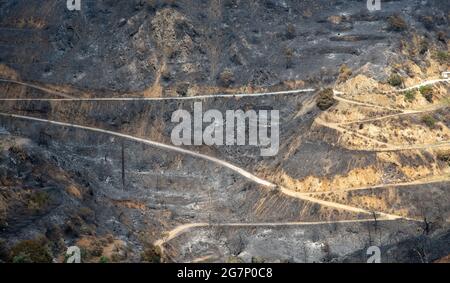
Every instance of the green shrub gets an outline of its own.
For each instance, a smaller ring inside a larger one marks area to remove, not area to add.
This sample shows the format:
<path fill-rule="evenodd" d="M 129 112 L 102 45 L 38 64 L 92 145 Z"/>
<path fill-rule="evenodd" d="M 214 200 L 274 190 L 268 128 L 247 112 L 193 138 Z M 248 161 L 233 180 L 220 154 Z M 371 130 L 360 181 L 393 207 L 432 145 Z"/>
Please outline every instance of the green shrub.
<path fill-rule="evenodd" d="M 231 264 L 241 264 L 245 262 L 241 259 L 241 258 L 233 256 L 231 256 L 226 259 L 226 263 Z"/>
<path fill-rule="evenodd" d="M 254 263 L 258 264 L 265 263 L 265 259 L 264 259 L 261 257 L 255 256 L 251 258 L 251 263 L 256 264 Z"/>
<path fill-rule="evenodd" d="M 432 103 L 433 101 L 433 88 L 430 86 L 421 86 L 419 90 L 422 95 L 428 102 Z"/>
<path fill-rule="evenodd" d="M 331 87 L 320 92 L 317 99 L 316 104 L 319 109 L 323 111 L 327 110 L 335 104 L 335 100 L 333 96 L 333 89 L 332 91 Z"/>
<path fill-rule="evenodd" d="M 229 69 L 225 69 L 224 71 L 220 73 L 219 78 L 220 84 L 225 87 L 227 87 L 231 86 L 234 82 L 234 75 L 233 71 Z"/>
<path fill-rule="evenodd" d="M 179 96 L 186 97 L 188 94 L 189 89 L 189 85 L 184 83 L 179 85 L 178 85 L 176 89 L 176 91 Z"/>
<path fill-rule="evenodd" d="M 403 31 L 407 29 L 407 24 L 405 20 L 399 15 L 393 15 L 388 18 L 389 30 L 396 31 Z"/>
<path fill-rule="evenodd" d="M 147 247 L 141 255 L 141 260 L 142 262 L 153 263 L 160 263 L 161 261 L 161 253 L 159 248 L 152 245 L 148 247 Z"/>
<path fill-rule="evenodd" d="M 422 40 L 420 43 L 420 48 L 419 52 L 422 56 L 423 55 L 429 50 L 429 44 L 427 40 Z"/>
<path fill-rule="evenodd" d="M 286 68 L 288 69 L 293 67 L 293 60 L 295 56 L 295 53 L 293 49 L 288 47 L 287 46 L 284 50 L 284 55 L 286 62 Z"/>
<path fill-rule="evenodd" d="M 450 152 L 446 153 L 439 153 L 438 155 L 438 159 L 445 162 L 450 162 Z"/>
<path fill-rule="evenodd" d="M 109 258 L 105 256 L 101 256 L 99 260 L 99 263 L 104 263 L 102 264 L 109 263 Z"/>
<path fill-rule="evenodd" d="M 427 115 L 422 117 L 422 122 L 423 122 L 430 128 L 434 128 L 437 122 L 437 121 L 434 117 L 430 115 Z"/>
<path fill-rule="evenodd" d="M 416 96 L 416 95 L 415 91 L 411 90 L 404 92 L 405 100 L 405 101 L 409 102 L 413 102 L 415 100 Z"/>
<path fill-rule="evenodd" d="M 17 244 L 11 249 L 10 254 L 10 258 L 12 262 L 17 263 L 52 263 L 52 256 L 48 247 L 46 239 L 38 239 L 36 240 L 28 240 L 22 241 Z"/>
<path fill-rule="evenodd" d="M 89 250 L 90 255 L 96 257 L 102 256 L 103 250 L 103 245 L 100 241 L 96 240 L 93 243 L 93 244 Z"/>
<path fill-rule="evenodd" d="M 340 67 L 339 74 L 339 81 L 340 81 L 344 82 L 348 80 L 352 74 L 353 74 L 351 69 L 345 64 L 344 64 Z"/>
<path fill-rule="evenodd" d="M 423 16 L 419 18 L 421 19 L 420 20 L 428 30 L 432 30 L 435 26 L 435 21 L 433 17 L 434 16 Z"/>
<path fill-rule="evenodd" d="M 294 25 L 292 24 L 288 24 L 286 28 L 286 38 L 289 40 L 295 39 L 296 35 L 296 29 Z"/>
<path fill-rule="evenodd" d="M 45 208 L 49 203 L 50 201 L 50 197 L 48 193 L 43 191 L 37 191 L 39 192 L 35 192 L 29 197 L 28 202 L 28 208 L 30 209 L 37 210 L 41 210 Z"/>
<path fill-rule="evenodd" d="M 445 105 L 450 106 L 450 97 L 445 97 L 442 99 L 442 103 Z"/>
<path fill-rule="evenodd" d="M 12 260 L 13 263 L 33 263 L 32 259 L 28 256 L 30 255 L 24 254 L 20 254 L 15 256 L 14 256 Z"/>
<path fill-rule="evenodd" d="M 447 43 L 447 37 L 445 32 L 441 31 L 440 30 L 437 34 L 437 39 L 442 42 L 445 43 Z"/>
<path fill-rule="evenodd" d="M 398 87 L 402 85 L 403 83 L 403 79 L 400 75 L 396 74 L 391 74 L 391 75 L 388 80 L 388 82 L 391 86 L 396 87 Z"/>
<path fill-rule="evenodd" d="M 450 166 L 450 152 L 441 152 L 440 154 L 439 152 L 437 156 L 438 160 L 445 162 Z"/>
<path fill-rule="evenodd" d="M 450 56 L 448 52 L 446 51 L 438 51 L 436 54 L 436 58 L 439 62 L 444 64 L 450 62 Z"/>

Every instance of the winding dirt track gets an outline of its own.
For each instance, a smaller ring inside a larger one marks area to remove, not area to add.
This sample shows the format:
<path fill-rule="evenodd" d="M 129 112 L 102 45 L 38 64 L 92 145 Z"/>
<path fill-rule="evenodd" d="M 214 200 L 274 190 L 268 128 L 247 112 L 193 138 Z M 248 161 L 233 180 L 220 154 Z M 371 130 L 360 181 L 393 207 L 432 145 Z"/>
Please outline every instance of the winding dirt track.
<path fill-rule="evenodd" d="M 395 91 L 398 92 L 404 92 L 409 90 L 418 89 L 424 86 L 434 85 L 435 84 L 443 82 L 450 82 L 450 79 L 446 78 L 442 79 L 440 79 L 428 80 L 416 85 L 402 89 L 398 90 Z"/>
<path fill-rule="evenodd" d="M 0 113 L 1 116 L 62 126 L 102 133 L 127 139 L 139 142 L 160 148 L 177 152 L 210 161 L 230 169 L 254 182 L 266 187 L 279 188 L 282 193 L 288 196 L 334 208 L 359 213 L 371 214 L 375 213 L 380 216 L 382 221 L 389 221 L 402 219 L 418 221 L 395 215 L 378 212 L 374 212 L 342 204 L 320 200 L 312 197 L 311 194 L 300 193 L 289 190 L 262 179 L 241 168 L 219 159 L 188 150 L 152 141 L 102 129 L 48 120 L 33 117 L 4 113 Z M 109 100 L 114 101 L 141 100 L 177 100 L 225 97 L 259 96 L 270 95 L 307 92 L 315 91 L 312 89 L 298 90 L 268 93 L 250 94 L 222 95 L 201 96 L 182 98 L 106 98 L 80 99 L 71 97 L 67 97 L 62 99 L 0 99 L 4 101 L 7 100 L 17 101 L 21 100 L 72 101 L 84 100 L 95 101 Z M 281 223 L 233 223 L 214 225 L 221 227 L 278 227 L 295 226 L 318 225 L 333 223 L 345 223 L 372 222 L 375 220 L 351 220 L 347 221 L 323 222 L 303 222 Z M 157 240 L 154 244 L 164 251 L 164 244 L 191 229 L 201 227 L 207 227 L 212 225 L 206 223 L 193 223 L 181 225 L 168 232 L 168 235 L 162 239 Z M 335 91 L 334 95 L 337 100 L 352 104 L 390 110 L 399 111 L 397 109 L 349 100 L 338 96 L 341 92 Z M 435 144 L 433 145 L 423 145 L 411 147 L 399 147 L 388 149 L 383 149 L 383 151 L 395 151 L 407 149 L 431 148 L 442 145 Z M 400 91 L 404 91 L 441 82 L 448 82 L 450 79 L 434 80 L 424 82 L 416 86 L 410 87 Z M 30 84 L 8 80 L 5 81 L 39 89 L 56 95 L 55 91 Z M 319 120 L 322 125 L 333 127 L 338 130 L 344 130 L 336 124 L 327 123 L 323 121 Z M 403 111 L 400 115 L 414 114 L 421 113 L 420 111 Z M 379 188 L 393 185 L 380 185 Z M 444 144 L 449 146 L 450 142 Z M 4 78 L 0 80 L 5 82 Z"/>
<path fill-rule="evenodd" d="M 446 147 L 450 147 L 450 141 L 446 141 L 437 143 L 406 145 L 395 145 L 380 141 L 374 138 L 363 135 L 352 130 L 339 127 L 342 125 L 348 125 L 362 123 L 367 123 L 402 116 L 427 113 L 441 109 L 449 108 L 446 106 L 441 105 L 433 106 L 427 109 L 417 110 L 413 110 L 393 108 L 367 103 L 352 100 L 341 97 L 344 93 L 333 89 L 333 96 L 335 100 L 349 104 L 367 107 L 376 108 L 393 111 L 400 111 L 400 113 L 387 115 L 380 117 L 369 119 L 339 123 L 333 123 L 327 122 L 319 117 L 314 121 L 318 125 L 336 130 L 342 134 L 350 133 L 362 139 L 373 142 L 382 146 L 377 149 L 375 146 L 370 149 L 363 149 L 366 151 L 383 152 L 387 152 L 407 150 L 413 150 L 430 149 Z M 450 79 L 439 79 L 435 80 L 426 81 L 420 84 L 396 91 L 397 92 L 402 92 L 413 89 L 417 89 L 423 86 L 426 86 L 444 82 L 450 82 Z"/>
<path fill-rule="evenodd" d="M 63 99 L 74 99 L 76 98 L 70 95 L 47 88 L 43 87 L 37 85 L 19 81 L 8 79 L 6 79 L 0 78 L 0 82 L 11 83 L 20 85 L 43 91 L 57 96 L 63 97 Z M 10 99 L 0 99 L 3 101 L 6 101 Z M 13 101 L 18 100 L 16 99 L 11 99 Z M 58 100 L 62 100 L 60 99 L 55 99 Z"/>
<path fill-rule="evenodd" d="M 439 176 L 433 176 L 413 181 L 409 182 L 395 183 L 370 186 L 354 188 L 341 189 L 330 191 L 322 191 L 306 193 L 302 193 L 302 194 L 311 196 L 324 194 L 329 193 L 338 193 L 355 191 L 368 190 L 381 189 L 385 189 L 393 187 L 405 187 L 417 185 L 423 185 L 439 183 L 446 182 L 450 181 L 450 174 L 444 174 Z"/>
<path fill-rule="evenodd" d="M 317 199 L 307 195 L 292 191 L 283 187 L 278 187 L 274 184 L 256 176 L 243 169 L 222 160 L 195 152 L 188 150 L 164 144 L 115 132 L 101 129 L 72 124 L 54 121 L 32 117 L 13 114 L 0 113 L 0 116 L 50 124 L 60 126 L 85 130 L 102 133 L 150 145 L 156 147 L 177 152 L 210 161 L 230 169 L 254 182 L 266 187 L 275 188 L 279 188 L 282 193 L 288 196 L 310 202 L 325 206 L 357 213 L 372 215 L 374 214 L 382 220 L 394 220 L 403 219 L 415 221 L 415 220 L 396 215 L 379 212 L 370 211 L 359 208 L 337 203 Z M 168 237 L 156 241 L 153 245 L 160 247 L 161 251 L 165 251 L 163 245 L 184 231 L 197 227 L 202 227 L 210 225 L 205 223 L 193 223 L 176 227 L 170 232 Z M 312 225 L 309 223 L 298 222 L 296 223 L 258 223 L 244 224 L 240 223 L 226 224 L 221 224 L 222 227 L 274 226 Z M 369 220 L 344 221 L 345 222 L 359 222 L 364 221 L 368 222 Z M 324 224 L 327 222 L 314 222 L 318 224 Z M 343 223 L 343 220 L 338 222 Z"/>
<path fill-rule="evenodd" d="M 170 151 L 173 151 L 192 156 L 198 158 L 213 162 L 219 165 L 227 168 L 252 181 L 265 187 L 272 188 L 280 188 L 281 192 L 292 197 L 334 208 L 346 210 L 352 212 L 368 214 L 373 214 L 373 212 L 358 208 L 341 204 L 315 199 L 311 197 L 294 192 L 282 187 L 280 187 L 268 181 L 262 179 L 245 170 L 230 163 L 207 155 L 202 154 L 189 150 L 153 141 L 132 136 L 107 130 L 79 125 L 66 123 L 32 117 L 20 115 L 4 113 L 0 112 L 0 116 L 31 121 L 66 127 L 79 129 L 106 134 L 134 141 Z M 398 219 L 403 217 L 387 214 L 380 212 L 375 212 L 379 215 L 388 219 Z"/>
<path fill-rule="evenodd" d="M 371 137 L 366 136 L 349 129 L 345 129 L 339 126 L 341 124 L 334 123 L 330 123 L 326 122 L 322 119 L 316 117 L 315 123 L 321 126 L 333 129 L 343 134 L 350 133 L 362 139 L 373 142 L 382 146 L 378 148 L 374 146 L 362 149 L 354 148 L 350 148 L 354 150 L 359 150 L 375 152 L 394 152 L 406 150 L 414 150 L 433 149 L 446 147 L 450 147 L 450 141 L 446 141 L 437 143 L 422 144 L 406 145 L 395 145 L 383 142 Z"/>
<path fill-rule="evenodd" d="M 364 223 L 373 223 L 383 221 L 392 221 L 397 219 L 370 219 L 366 220 L 352 220 L 330 221 L 308 222 L 297 222 L 275 223 L 266 223 L 262 222 L 254 223 L 223 223 L 219 224 L 197 223 L 186 224 L 177 226 L 173 230 L 166 232 L 166 236 L 154 242 L 154 246 L 158 247 L 163 255 L 165 250 L 164 245 L 165 244 L 183 234 L 188 232 L 193 229 L 197 228 L 214 227 L 226 227 L 231 228 L 235 227 L 242 228 L 248 228 L 265 227 L 269 228 L 284 227 L 312 226 L 332 224 Z"/>
<path fill-rule="evenodd" d="M 173 146 L 153 141 L 111 131 L 98 128 L 90 127 L 79 125 L 43 119 L 27 116 L 13 114 L 3 113 L 0 112 L 0 116 L 26 120 L 50 124 L 60 126 L 79 129 L 95 132 L 101 133 L 126 139 L 134 141 L 167 150 L 177 152 L 199 158 L 207 160 L 228 168 L 258 184 L 268 187 L 275 187 L 275 185 L 256 176 L 243 169 L 221 160 L 216 158 L 201 154 L 196 152 Z"/>
<path fill-rule="evenodd" d="M 396 111 L 402 111 L 400 113 L 377 118 L 358 121 L 354 121 L 346 123 L 328 123 L 319 118 L 315 119 L 317 124 L 335 129 L 340 132 L 349 131 L 338 126 L 340 125 L 360 123 L 376 121 L 404 115 L 418 114 L 422 113 L 431 112 L 445 107 L 441 106 L 424 110 L 405 110 L 387 107 L 350 100 L 337 96 L 344 93 L 333 90 L 335 99 L 339 101 L 360 106 L 373 107 L 381 109 Z M 224 227 L 246 227 L 265 226 L 269 227 L 319 225 L 329 223 L 357 223 L 372 222 L 375 220 L 349 220 L 351 221 L 317 222 L 270 223 L 236 224 L 222 224 L 217 226 Z M 342 192 L 371 189 L 380 189 L 395 186 L 406 186 L 415 185 L 436 183 L 450 180 L 450 175 L 438 176 L 415 181 L 395 184 L 386 184 L 369 187 L 353 188 L 335 191 L 332 192 Z M 160 248 L 161 253 L 164 254 L 164 244 L 184 233 L 195 228 L 212 226 L 206 223 L 195 223 L 189 224 L 181 225 L 168 232 L 167 236 L 154 242 L 154 245 Z M 380 151 L 394 151 L 410 149 L 423 149 L 450 145 L 450 142 L 439 144 L 418 145 L 407 147 L 396 147 L 354 132 L 352 133 L 362 138 L 391 147 L 386 149 L 380 149 Z M 309 193 L 301 193 L 292 191 L 282 187 L 280 191 L 289 196 L 315 202 L 318 200 L 310 196 L 324 193 L 325 192 Z M 449 82 L 450 79 L 432 80 L 398 91 L 401 92 L 422 87 L 423 86 L 430 85 L 442 82 Z M 391 221 L 400 219 L 403 217 L 381 213 L 382 221 Z M 341 205 L 331 202 L 320 203 L 327 206 L 331 204 L 335 207 Z M 352 208 L 351 211 L 356 212 L 367 212 L 358 208 Z M 341 209 L 349 210 L 349 206 L 342 205 Z M 413 219 L 405 218 L 403 219 L 418 221 Z"/>
<path fill-rule="evenodd" d="M 334 98 L 339 101 L 355 105 L 363 106 L 382 109 L 394 111 L 402 111 L 403 114 L 414 114 L 418 112 L 425 112 L 434 111 L 431 109 L 423 111 L 409 110 L 394 108 L 373 104 L 365 102 L 356 101 L 344 98 L 338 95 L 342 95 L 345 93 L 337 90 L 333 90 Z M 391 91 L 393 92 L 400 93 L 405 92 L 410 90 L 419 89 L 424 86 L 434 85 L 440 83 L 450 83 L 449 77 L 444 79 L 440 79 L 428 80 L 416 85 L 402 89 L 396 90 Z"/>
<path fill-rule="evenodd" d="M 338 95 L 340 95 L 345 94 L 342 92 L 338 92 L 340 91 L 333 90 L 334 94 L 333 96 L 335 100 L 355 105 L 368 107 L 381 109 L 393 111 L 398 111 L 399 109 L 387 107 L 379 105 L 356 101 L 344 98 Z"/>
<path fill-rule="evenodd" d="M 340 125 L 349 125 L 363 123 L 367 123 L 384 120 L 388 119 L 393 118 L 410 115 L 428 113 L 436 111 L 443 109 L 448 108 L 448 106 L 438 106 L 434 107 L 431 107 L 427 109 L 419 110 L 411 110 L 404 112 L 393 114 L 388 115 L 380 117 L 361 120 L 350 121 L 346 122 L 339 123 L 335 123 L 333 124 Z"/>
<path fill-rule="evenodd" d="M 38 85 L 14 80 L 8 79 L 4 79 L 0 78 L 0 82 L 12 83 L 17 84 L 36 89 L 41 90 L 48 93 L 64 97 L 65 98 L 0 98 L 0 101 L 69 101 L 67 102 L 76 101 L 162 101 L 185 100 L 201 99 L 214 98 L 231 98 L 252 97 L 269 96 L 274 95 L 291 94 L 311 92 L 316 90 L 311 88 L 305 89 L 300 89 L 294 90 L 273 92 L 253 93 L 229 94 L 204 95 L 200 96 L 182 97 L 158 97 L 154 98 L 138 97 L 124 97 L 102 98 L 79 98 L 47 88 L 42 87 Z"/>

